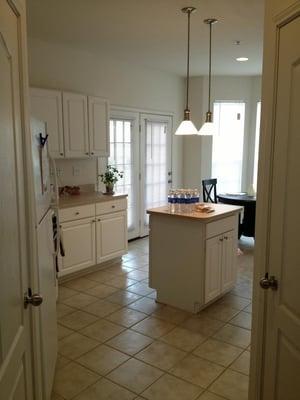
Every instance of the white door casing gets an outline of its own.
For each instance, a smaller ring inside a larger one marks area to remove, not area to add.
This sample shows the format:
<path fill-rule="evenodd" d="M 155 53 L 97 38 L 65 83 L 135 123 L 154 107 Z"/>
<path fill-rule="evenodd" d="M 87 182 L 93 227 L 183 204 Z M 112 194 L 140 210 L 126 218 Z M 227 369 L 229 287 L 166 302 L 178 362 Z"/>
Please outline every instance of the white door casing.
<path fill-rule="evenodd" d="M 300 47 L 299 43 L 300 29 L 300 1 L 283 0 L 279 1 L 269 0 L 266 4 L 266 17 L 261 132 L 259 164 L 257 216 L 256 221 L 256 244 L 254 278 L 254 292 L 251 365 L 250 372 L 250 400 L 298 400 L 300 391 L 300 307 L 299 284 L 300 277 L 299 262 L 299 231 L 300 219 L 298 208 L 300 189 L 299 177 L 300 163 L 299 155 L 300 149 L 300 116 L 299 112 L 300 96 Z M 263 291 L 258 282 L 267 273 L 278 281 L 278 290 L 267 289 Z"/>
<path fill-rule="evenodd" d="M 40 314 L 41 344 L 41 349 L 43 385 L 44 400 L 50 399 L 51 395 L 56 365 L 58 341 L 57 334 L 57 317 L 56 310 L 57 286 L 56 273 L 54 259 L 55 254 L 53 238 L 53 227 L 52 223 L 53 211 L 49 210 L 39 225 L 37 229 L 38 250 L 39 250 L 38 258 L 39 268 L 39 290 L 43 297 L 43 302 L 38 309 Z"/>
<path fill-rule="evenodd" d="M 30 307 L 24 310 L 24 294 L 27 290 L 29 282 L 29 258 L 26 198 L 25 186 L 27 182 L 25 163 L 25 146 L 29 150 L 28 143 L 25 139 L 25 126 L 28 127 L 24 103 L 27 93 L 23 93 L 27 82 L 26 71 L 26 48 L 24 48 L 26 37 L 25 4 L 22 0 L 17 2 L 0 0 L 0 68 L 1 72 L 0 87 L 0 164 L 1 198 L 0 207 L 0 266 L 0 399 L 33 400 L 31 346 Z"/>

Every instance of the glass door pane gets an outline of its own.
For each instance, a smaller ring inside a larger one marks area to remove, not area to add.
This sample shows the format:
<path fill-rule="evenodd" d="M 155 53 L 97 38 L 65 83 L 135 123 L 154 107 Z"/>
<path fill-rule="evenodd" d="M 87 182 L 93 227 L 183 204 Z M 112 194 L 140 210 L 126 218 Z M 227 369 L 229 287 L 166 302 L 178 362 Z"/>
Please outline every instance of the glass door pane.
<path fill-rule="evenodd" d="M 152 115 L 142 115 L 141 118 L 141 167 L 143 184 L 141 193 L 142 205 L 142 214 L 141 218 L 142 224 L 142 235 L 148 234 L 148 222 L 149 218 L 146 213 L 146 209 L 162 206 L 167 204 L 167 197 L 168 191 L 171 186 L 171 118 Z"/>
<path fill-rule="evenodd" d="M 138 180 L 136 170 L 138 162 L 137 144 L 135 143 L 138 139 L 134 133 L 134 120 L 117 118 L 111 118 L 110 123 L 110 156 L 107 163 L 114 166 L 119 170 L 124 172 L 123 178 L 118 181 L 115 187 L 115 192 L 118 194 L 128 194 L 128 235 L 129 239 L 139 236 L 139 223 L 138 200 Z"/>

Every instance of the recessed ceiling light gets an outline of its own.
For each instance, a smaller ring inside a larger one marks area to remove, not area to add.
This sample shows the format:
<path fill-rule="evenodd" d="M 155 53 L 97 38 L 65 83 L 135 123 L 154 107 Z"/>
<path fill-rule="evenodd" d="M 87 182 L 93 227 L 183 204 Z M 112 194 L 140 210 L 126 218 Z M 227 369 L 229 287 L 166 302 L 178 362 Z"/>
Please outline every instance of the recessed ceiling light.
<path fill-rule="evenodd" d="M 236 61 L 241 62 L 245 62 L 249 60 L 249 58 L 245 57 L 240 57 L 236 58 Z"/>

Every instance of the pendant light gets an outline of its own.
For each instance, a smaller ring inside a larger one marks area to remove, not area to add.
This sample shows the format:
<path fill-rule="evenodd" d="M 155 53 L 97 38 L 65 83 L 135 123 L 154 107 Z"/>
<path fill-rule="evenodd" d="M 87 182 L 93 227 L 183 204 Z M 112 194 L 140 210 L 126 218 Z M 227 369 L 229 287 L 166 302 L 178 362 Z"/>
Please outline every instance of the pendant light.
<path fill-rule="evenodd" d="M 215 132 L 215 130 L 213 122 L 213 117 L 211 109 L 211 65 L 212 33 L 212 25 L 218 22 L 218 20 L 213 18 L 209 18 L 204 20 L 204 23 L 209 25 L 210 34 L 209 37 L 209 74 L 208 95 L 208 110 L 206 114 L 205 122 L 199 131 L 199 135 L 207 136 L 208 135 L 213 135 Z"/>
<path fill-rule="evenodd" d="M 175 135 L 197 135 L 197 130 L 195 126 L 191 120 L 190 119 L 190 111 L 188 102 L 189 100 L 189 76 L 190 70 L 189 72 L 190 66 L 190 19 L 191 13 L 192 13 L 197 9 L 193 7 L 186 7 L 181 9 L 181 11 L 186 14 L 187 14 L 188 18 L 188 30 L 187 53 L 187 65 L 186 88 L 186 106 L 184 112 L 184 118 L 183 120 L 177 129 L 175 133 Z"/>

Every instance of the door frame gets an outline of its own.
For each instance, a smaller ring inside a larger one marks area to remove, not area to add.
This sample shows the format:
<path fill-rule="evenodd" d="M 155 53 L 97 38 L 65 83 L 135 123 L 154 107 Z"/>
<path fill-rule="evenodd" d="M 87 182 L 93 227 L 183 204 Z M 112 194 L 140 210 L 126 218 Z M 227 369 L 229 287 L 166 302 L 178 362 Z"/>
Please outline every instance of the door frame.
<path fill-rule="evenodd" d="M 279 29 L 284 25 L 300 14 L 300 1 L 295 2 L 291 0 L 281 0 L 280 4 L 272 0 L 268 0 L 265 9 L 265 21 L 264 42 L 268 44 L 264 46 L 261 115 L 261 130 L 259 150 L 257 203 L 256 212 L 256 242 L 254 258 L 254 274 L 252 332 L 250 375 L 249 400 L 258 400 L 262 398 L 263 372 L 263 353 L 265 346 L 265 339 L 266 330 L 265 323 L 267 316 L 267 297 L 265 292 L 259 287 L 259 280 L 266 274 L 269 259 L 268 255 L 270 243 L 270 206 L 272 199 L 272 187 L 273 153 L 275 136 L 275 132 L 277 77 L 277 63 L 279 48 Z"/>
<path fill-rule="evenodd" d="M 128 240 L 139 237 L 140 231 L 139 222 L 140 210 L 139 206 L 140 202 L 139 183 L 140 179 L 139 168 L 139 113 L 135 111 L 126 111 L 122 109 L 118 109 L 112 107 L 110 112 L 109 121 L 112 119 L 117 119 L 126 120 L 130 121 L 132 130 L 133 147 L 132 151 L 133 161 L 133 169 L 134 181 L 136 186 L 134 189 L 134 195 L 136 202 L 137 206 L 135 212 L 135 219 L 137 224 L 134 229 L 128 232 Z M 110 139 L 108 145 L 110 147 Z"/>
<path fill-rule="evenodd" d="M 39 293 L 38 260 L 38 252 L 37 239 L 35 225 L 36 217 L 34 183 L 32 157 L 31 151 L 32 147 L 30 129 L 30 110 L 29 83 L 28 62 L 27 39 L 26 4 L 26 0 L 7 0 L 7 2 L 18 17 L 19 30 L 21 46 L 19 63 L 20 83 L 20 100 L 21 122 L 23 146 L 22 150 L 23 154 L 24 174 L 23 173 L 24 185 L 27 189 L 24 194 L 25 199 L 27 240 L 28 273 L 28 284 L 34 293 Z M 41 345 L 39 310 L 31 306 L 27 311 L 31 322 L 30 331 L 32 345 L 31 352 L 33 395 L 33 399 L 42 399 L 43 393 L 42 380 Z"/>
<path fill-rule="evenodd" d="M 160 114 L 145 113 L 141 113 L 140 116 L 140 164 L 141 182 L 145 182 L 145 159 L 146 155 L 144 151 L 145 147 L 145 143 L 146 133 L 145 125 L 148 119 L 154 122 L 166 123 L 169 129 L 166 133 L 167 137 L 167 143 L 169 143 L 169 149 L 167 149 L 168 153 L 167 155 L 168 169 L 171 174 L 170 177 L 170 181 L 168 185 L 169 189 L 172 187 L 172 140 L 173 124 L 173 120 L 172 116 Z M 149 235 L 149 228 L 145 225 L 144 221 L 145 203 L 145 186 L 140 184 L 140 237 L 144 237 Z M 167 197 L 166 199 L 166 205 L 167 203 Z"/>
<path fill-rule="evenodd" d="M 109 120 L 116 118 L 131 120 L 133 124 L 133 134 L 135 139 L 137 139 L 134 144 L 134 162 L 136 162 L 135 173 L 135 178 L 137 183 L 136 196 L 138 202 L 137 215 L 136 214 L 138 225 L 134 231 L 128 233 L 128 240 L 146 236 L 149 234 L 148 229 L 143 228 L 143 211 L 142 206 L 144 193 L 144 189 L 140 183 L 143 178 L 144 168 L 141 157 L 141 149 L 144 142 L 143 136 L 142 117 L 150 117 L 154 120 L 168 122 L 170 129 L 170 158 L 170 170 L 173 174 L 173 140 L 172 135 L 173 127 L 174 113 L 167 111 L 166 112 L 154 110 L 148 110 L 137 108 L 124 107 L 111 104 Z M 98 160 L 98 175 L 106 168 L 107 162 L 103 162 L 103 159 Z M 173 186 L 171 182 L 170 187 Z"/>

